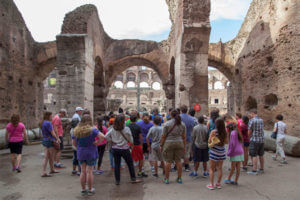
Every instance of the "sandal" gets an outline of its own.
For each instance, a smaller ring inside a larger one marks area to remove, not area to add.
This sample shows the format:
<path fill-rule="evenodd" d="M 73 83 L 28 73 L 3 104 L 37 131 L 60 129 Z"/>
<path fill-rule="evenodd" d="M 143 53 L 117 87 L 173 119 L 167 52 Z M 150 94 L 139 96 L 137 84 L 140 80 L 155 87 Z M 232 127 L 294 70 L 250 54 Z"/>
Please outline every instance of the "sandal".
<path fill-rule="evenodd" d="M 48 174 L 45 174 L 41 175 L 41 177 L 52 177 L 52 175 Z"/>
<path fill-rule="evenodd" d="M 50 171 L 49 174 L 61 173 L 59 171 Z"/>

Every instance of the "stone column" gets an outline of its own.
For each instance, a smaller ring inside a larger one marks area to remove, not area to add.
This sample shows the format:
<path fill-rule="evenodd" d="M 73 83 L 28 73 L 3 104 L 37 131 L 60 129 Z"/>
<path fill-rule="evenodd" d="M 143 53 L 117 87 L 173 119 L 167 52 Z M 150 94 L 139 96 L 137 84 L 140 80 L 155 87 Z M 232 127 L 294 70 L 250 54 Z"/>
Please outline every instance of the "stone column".
<path fill-rule="evenodd" d="M 94 85 L 94 73 L 95 63 L 93 57 L 93 43 L 91 39 L 85 34 L 62 34 L 57 36 L 57 72 L 58 76 L 57 81 L 57 110 L 63 108 L 67 109 L 70 118 L 74 112 L 76 107 L 80 106 L 90 111 L 93 117 L 93 113 Z"/>
<path fill-rule="evenodd" d="M 181 47 L 175 62 L 175 69 L 176 79 L 175 83 L 176 89 L 176 105 L 177 107 L 184 104 L 188 106 L 188 107 L 192 107 L 196 104 L 200 104 L 202 108 L 200 114 L 208 114 L 208 49 L 210 30 L 210 26 L 203 26 L 199 27 L 184 27 L 183 33 L 181 39 Z"/>

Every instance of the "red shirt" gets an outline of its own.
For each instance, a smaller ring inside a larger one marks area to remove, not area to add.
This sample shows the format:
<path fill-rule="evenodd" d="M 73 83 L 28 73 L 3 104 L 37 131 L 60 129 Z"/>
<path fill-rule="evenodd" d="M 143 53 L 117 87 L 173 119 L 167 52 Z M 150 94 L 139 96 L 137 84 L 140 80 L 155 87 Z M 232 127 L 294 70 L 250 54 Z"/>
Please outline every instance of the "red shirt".
<path fill-rule="evenodd" d="M 52 119 L 52 123 L 53 127 L 57 127 L 57 133 L 59 137 L 63 137 L 63 129 L 60 117 L 58 115 L 54 115 L 56 116 Z"/>

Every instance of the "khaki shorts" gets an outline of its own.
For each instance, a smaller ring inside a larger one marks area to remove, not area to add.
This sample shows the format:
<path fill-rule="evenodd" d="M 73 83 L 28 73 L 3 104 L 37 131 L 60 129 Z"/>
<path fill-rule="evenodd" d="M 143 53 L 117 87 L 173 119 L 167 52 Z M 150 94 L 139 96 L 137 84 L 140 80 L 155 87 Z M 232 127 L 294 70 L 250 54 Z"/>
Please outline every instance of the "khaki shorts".
<path fill-rule="evenodd" d="M 157 149 L 151 149 L 150 158 L 151 161 L 163 161 L 162 151 L 161 153 L 160 148 L 155 148 Z"/>
<path fill-rule="evenodd" d="M 169 163 L 173 162 L 171 161 L 180 162 L 182 158 L 184 155 L 184 147 L 183 142 L 168 142 L 164 144 L 163 155 L 164 160 Z"/>
<path fill-rule="evenodd" d="M 192 143 L 188 142 L 187 141 L 186 145 L 184 158 L 190 158 L 190 156 L 192 149 Z"/>

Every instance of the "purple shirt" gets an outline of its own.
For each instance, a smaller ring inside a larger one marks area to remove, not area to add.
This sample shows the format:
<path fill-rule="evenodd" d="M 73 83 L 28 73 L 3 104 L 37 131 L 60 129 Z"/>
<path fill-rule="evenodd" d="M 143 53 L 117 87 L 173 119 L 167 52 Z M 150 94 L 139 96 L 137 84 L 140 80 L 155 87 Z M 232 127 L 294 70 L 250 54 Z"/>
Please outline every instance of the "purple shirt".
<path fill-rule="evenodd" d="M 46 119 L 42 124 L 42 129 L 41 127 L 42 131 L 43 139 L 45 141 L 49 140 L 53 141 L 57 140 L 52 136 L 51 132 L 53 129 L 52 123 L 50 121 L 46 121 Z"/>
<path fill-rule="evenodd" d="M 98 154 L 97 145 L 96 147 L 93 143 L 97 140 L 94 138 L 98 137 L 99 131 L 98 129 L 94 128 L 93 129 L 93 130 L 89 136 L 80 138 L 75 138 L 75 139 L 77 146 L 77 159 L 80 161 L 90 160 L 98 158 Z"/>
<path fill-rule="evenodd" d="M 150 122 L 146 124 L 143 120 L 136 123 L 138 124 L 136 125 L 140 126 L 143 138 L 143 142 L 144 144 L 147 143 L 146 140 L 147 135 L 150 129 L 153 125 L 153 124 L 154 123 Z M 151 137 L 149 141 L 151 142 Z"/>
<path fill-rule="evenodd" d="M 244 153 L 243 148 L 243 144 L 238 139 L 238 134 L 236 130 L 235 130 L 233 131 L 232 131 L 230 135 L 230 139 L 228 149 L 227 156 L 232 157 L 240 155 L 243 155 Z"/>

